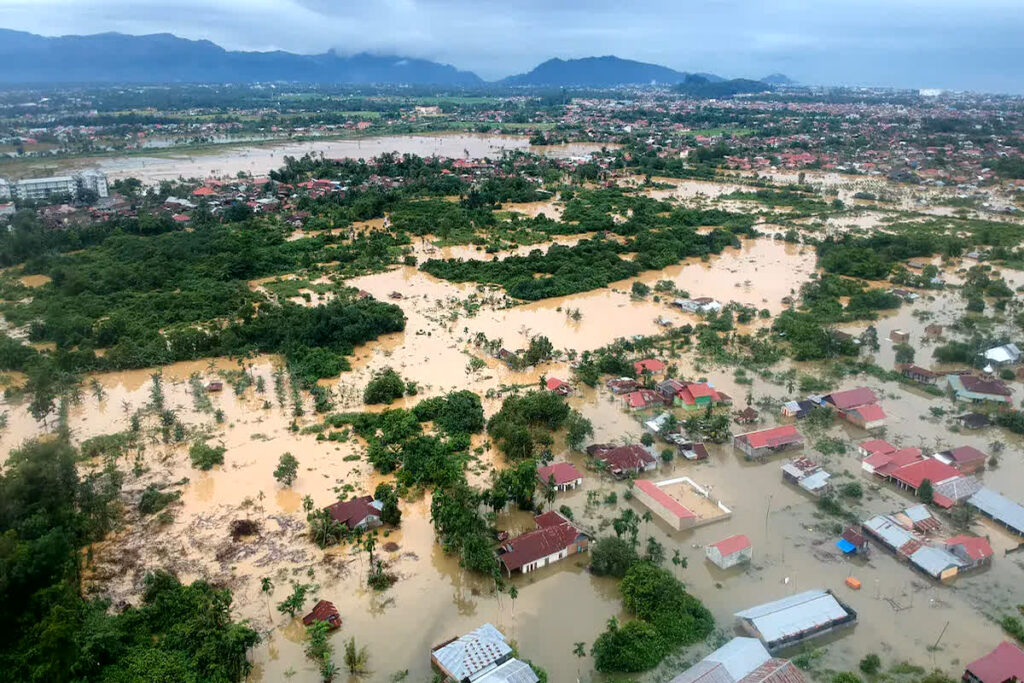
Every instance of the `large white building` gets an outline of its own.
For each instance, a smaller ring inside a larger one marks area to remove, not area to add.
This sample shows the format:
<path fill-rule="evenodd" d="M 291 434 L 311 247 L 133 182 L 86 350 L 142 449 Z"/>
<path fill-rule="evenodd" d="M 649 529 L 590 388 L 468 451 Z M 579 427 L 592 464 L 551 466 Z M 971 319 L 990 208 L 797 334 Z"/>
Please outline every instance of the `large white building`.
<path fill-rule="evenodd" d="M 73 175 L 18 180 L 11 182 L 0 180 L 0 201 L 11 196 L 23 201 L 34 201 L 45 200 L 53 196 L 67 195 L 73 198 L 82 190 L 93 191 L 100 199 L 109 196 L 109 191 L 106 176 L 102 172 L 95 170 L 86 170 Z"/>

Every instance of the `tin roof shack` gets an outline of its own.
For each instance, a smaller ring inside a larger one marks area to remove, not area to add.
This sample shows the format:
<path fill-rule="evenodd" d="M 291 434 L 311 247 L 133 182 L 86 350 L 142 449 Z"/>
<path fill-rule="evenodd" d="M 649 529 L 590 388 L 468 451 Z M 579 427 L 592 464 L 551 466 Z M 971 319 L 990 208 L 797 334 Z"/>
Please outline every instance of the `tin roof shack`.
<path fill-rule="evenodd" d="M 894 516 L 879 515 L 864 522 L 862 528 L 865 533 L 896 554 L 898 558 L 907 562 L 926 575 L 940 581 L 948 581 L 956 576 L 961 563 L 956 556 L 942 548 L 925 545 L 923 541 L 909 530 Z"/>
<path fill-rule="evenodd" d="M 501 632 L 491 624 L 487 623 L 473 631 L 435 646 L 431 651 L 431 663 L 444 677 L 446 682 L 467 683 L 538 683 L 539 678 L 527 664 L 515 658 L 512 649 Z"/>
<path fill-rule="evenodd" d="M 728 569 L 732 567 L 751 560 L 752 556 L 752 545 L 747 535 L 735 535 L 704 547 L 706 558 L 721 569 Z"/>
<path fill-rule="evenodd" d="M 567 462 L 560 462 L 538 467 L 538 480 L 543 485 L 552 485 L 556 491 L 565 491 L 576 488 L 582 484 L 582 476 L 575 466 Z"/>
<path fill-rule="evenodd" d="M 330 601 L 322 600 L 316 604 L 311 612 L 303 617 L 302 621 L 304 626 L 308 626 L 316 622 L 326 622 L 330 630 L 338 629 L 341 625 L 341 618 L 339 613 L 335 606 Z"/>
<path fill-rule="evenodd" d="M 672 678 L 670 683 L 805 683 L 805 677 L 789 660 L 774 658 L 756 638 L 736 637 L 685 671 Z"/>
<path fill-rule="evenodd" d="M 831 491 L 832 487 L 829 481 L 831 475 L 820 467 L 817 463 L 805 458 L 798 458 L 786 462 L 781 466 L 783 480 L 798 486 L 812 495 L 818 497 L 825 495 Z"/>
<path fill-rule="evenodd" d="M 1009 681 L 1024 681 L 1024 650 L 1015 644 L 1004 641 L 992 651 L 983 657 L 967 665 L 962 678 L 963 683 L 1005 683 Z"/>
<path fill-rule="evenodd" d="M 956 448 L 936 453 L 934 457 L 945 464 L 950 465 L 954 467 L 963 474 L 971 474 L 984 468 L 987 460 L 987 455 L 979 450 L 971 446 L 961 446 Z"/>
<path fill-rule="evenodd" d="M 1024 537 L 1024 507 L 1000 494 L 988 488 L 982 488 L 969 498 L 967 502 L 989 518 L 999 523 L 1019 536 Z"/>
<path fill-rule="evenodd" d="M 658 482 L 646 480 L 636 480 L 633 492 L 633 496 L 676 531 L 695 528 L 707 524 L 729 518 L 732 511 L 719 501 L 711 498 L 710 492 L 687 477 L 682 477 Z"/>
<path fill-rule="evenodd" d="M 497 550 L 498 559 L 509 576 L 514 572 L 527 573 L 556 562 L 578 553 L 587 552 L 589 544 L 589 537 L 558 511 L 549 511 L 533 518 L 538 528 L 503 543 Z"/>
<path fill-rule="evenodd" d="M 748 460 L 757 460 L 762 461 L 768 457 L 789 450 L 797 449 L 803 447 L 804 439 L 795 426 L 785 425 L 768 429 L 736 435 L 733 440 L 734 447 L 742 451 Z"/>
<path fill-rule="evenodd" d="M 808 591 L 744 610 L 735 614 L 739 625 L 745 632 L 760 639 L 769 651 L 773 653 L 838 629 L 853 626 L 857 619 L 857 612 L 840 601 L 828 590 L 819 590 Z"/>
<path fill-rule="evenodd" d="M 655 469 L 657 465 L 657 459 L 652 451 L 639 444 L 634 444 L 619 446 L 612 444 L 594 444 L 585 449 L 588 455 L 606 463 L 610 473 L 617 478 L 623 478 L 630 474 L 637 474 Z"/>

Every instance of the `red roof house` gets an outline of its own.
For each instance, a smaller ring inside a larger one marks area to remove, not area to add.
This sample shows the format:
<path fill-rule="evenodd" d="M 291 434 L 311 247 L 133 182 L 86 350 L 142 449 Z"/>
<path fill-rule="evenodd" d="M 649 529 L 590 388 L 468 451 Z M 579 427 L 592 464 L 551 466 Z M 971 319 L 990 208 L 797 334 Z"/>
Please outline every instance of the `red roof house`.
<path fill-rule="evenodd" d="M 946 549 L 962 560 L 966 564 L 959 570 L 971 569 L 986 565 L 990 563 L 994 553 L 990 543 L 984 538 L 965 535 L 959 535 L 945 540 Z"/>
<path fill-rule="evenodd" d="M 860 387 L 853 389 L 832 393 L 824 397 L 825 401 L 841 411 L 846 411 L 853 408 L 877 403 L 878 399 L 872 390 L 866 387 Z"/>
<path fill-rule="evenodd" d="M 218 193 L 213 189 L 209 187 L 203 186 L 196 189 L 191 194 L 196 197 L 209 197 L 214 196 Z"/>
<path fill-rule="evenodd" d="M 706 557 L 717 566 L 725 570 L 742 562 L 750 560 L 752 548 L 749 538 L 743 534 L 731 536 L 716 543 L 708 545 L 705 549 Z"/>
<path fill-rule="evenodd" d="M 1024 650 L 1012 643 L 1004 641 L 991 652 L 983 657 L 967 665 L 962 680 L 969 683 L 1005 683 L 1009 681 L 1019 681 L 1024 680 Z"/>
<path fill-rule="evenodd" d="M 851 409 L 842 413 L 846 420 L 855 425 L 869 431 L 884 426 L 886 415 L 883 409 L 878 404 L 870 404 Z"/>
<path fill-rule="evenodd" d="M 563 491 L 575 488 L 582 484 L 582 477 L 579 471 L 571 463 L 565 462 L 560 462 L 544 466 L 538 467 L 538 480 L 543 484 L 547 484 L 553 480 L 553 485 L 556 490 Z"/>
<path fill-rule="evenodd" d="M 911 447 L 892 451 L 879 451 L 862 460 L 862 469 L 870 473 L 885 477 L 891 472 L 906 465 L 923 460 L 926 456 L 917 448 Z"/>
<path fill-rule="evenodd" d="M 634 368 L 637 375 L 641 375 L 645 373 L 652 374 L 662 373 L 666 368 L 666 364 L 662 361 L 657 359 L 645 359 L 640 361 L 634 362 Z"/>
<path fill-rule="evenodd" d="M 637 474 L 641 472 L 653 470 L 657 465 L 657 460 L 655 456 L 640 444 L 633 444 L 620 446 L 606 445 L 594 445 L 587 448 L 587 454 L 607 463 L 610 472 L 617 477 L 623 477 L 629 474 Z"/>
<path fill-rule="evenodd" d="M 303 617 L 302 621 L 305 626 L 308 626 L 315 622 L 326 622 L 331 630 L 339 628 L 341 624 L 341 617 L 333 603 L 325 600 L 321 600 L 316 604 L 311 612 Z"/>
<path fill-rule="evenodd" d="M 911 490 L 916 493 L 925 479 L 929 480 L 934 485 L 961 476 L 960 472 L 953 467 L 933 458 L 926 458 L 894 469 L 887 476 L 903 487 Z"/>
<path fill-rule="evenodd" d="M 935 458 L 945 463 L 954 467 L 964 474 L 970 474 L 984 467 L 987 459 L 987 455 L 979 450 L 971 446 L 960 446 L 960 447 L 940 452 L 935 455 Z"/>
<path fill-rule="evenodd" d="M 859 444 L 858 449 L 862 457 L 864 458 L 881 453 L 890 453 L 895 452 L 897 448 L 884 439 L 872 439 Z"/>
<path fill-rule="evenodd" d="M 571 393 L 572 388 L 568 383 L 556 378 L 552 377 L 546 379 L 546 388 L 551 391 L 560 395 L 565 396 Z"/>
<path fill-rule="evenodd" d="M 498 559 L 509 575 L 517 571 L 524 573 L 532 571 L 588 549 L 589 538 L 575 525 L 557 511 L 550 511 L 534 518 L 538 529 L 521 535 L 504 543 L 498 550 Z"/>
<path fill-rule="evenodd" d="M 339 501 L 325 508 L 335 521 L 346 525 L 351 529 L 376 527 L 382 525 L 379 517 L 382 506 L 369 495 L 353 498 L 347 501 Z"/>
<path fill-rule="evenodd" d="M 772 454 L 799 447 L 803 445 L 803 437 L 794 425 L 785 425 L 738 435 L 733 438 L 733 446 L 744 452 L 748 459 L 762 459 Z"/>

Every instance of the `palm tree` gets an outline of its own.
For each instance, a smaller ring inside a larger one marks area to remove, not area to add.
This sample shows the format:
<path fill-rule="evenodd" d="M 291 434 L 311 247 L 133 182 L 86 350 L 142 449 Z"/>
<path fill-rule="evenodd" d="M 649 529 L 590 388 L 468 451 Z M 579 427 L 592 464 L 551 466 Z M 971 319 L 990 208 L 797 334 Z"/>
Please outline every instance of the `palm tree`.
<path fill-rule="evenodd" d="M 518 596 L 518 590 L 514 585 L 509 588 L 509 596 L 512 602 L 512 615 L 514 619 L 514 609 L 515 601 Z"/>
<path fill-rule="evenodd" d="M 273 582 L 270 577 L 263 577 L 261 580 L 261 590 L 267 598 L 268 613 L 273 620 L 270 608 L 270 604 L 269 600 L 274 588 Z"/>

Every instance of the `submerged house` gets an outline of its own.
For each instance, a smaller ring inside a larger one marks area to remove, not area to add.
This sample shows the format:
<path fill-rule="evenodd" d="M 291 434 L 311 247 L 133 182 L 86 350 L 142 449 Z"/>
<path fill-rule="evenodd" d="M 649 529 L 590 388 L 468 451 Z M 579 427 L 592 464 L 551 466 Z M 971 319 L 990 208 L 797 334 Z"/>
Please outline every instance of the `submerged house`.
<path fill-rule="evenodd" d="M 1019 536 L 1024 537 L 1024 506 L 988 488 L 981 488 L 967 499 L 967 503 L 989 518 L 998 523 Z"/>
<path fill-rule="evenodd" d="M 562 396 L 569 396 L 572 392 L 572 387 L 567 383 L 557 378 L 552 377 L 546 379 L 545 385 L 547 390 Z"/>
<path fill-rule="evenodd" d="M 748 460 L 762 460 L 772 455 L 802 447 L 804 439 L 794 425 L 785 425 L 733 436 L 733 446 L 744 453 Z"/>
<path fill-rule="evenodd" d="M 781 466 L 783 480 L 798 486 L 809 493 L 817 497 L 823 496 L 833 490 L 830 481 L 831 475 L 815 462 L 805 458 L 798 458 L 786 462 Z"/>
<path fill-rule="evenodd" d="M 961 562 L 960 572 L 982 568 L 990 565 L 994 552 L 988 541 L 984 538 L 965 535 L 960 535 L 946 539 L 945 544 L 946 549 L 957 557 Z"/>
<path fill-rule="evenodd" d="M 760 640 L 771 653 L 842 628 L 853 626 L 857 619 L 857 613 L 838 599 L 828 590 L 811 590 L 737 612 L 735 616 L 741 629 Z"/>
<path fill-rule="evenodd" d="M 1004 641 L 992 651 L 983 657 L 968 664 L 965 669 L 962 679 L 963 683 L 1006 683 L 1010 681 L 1024 681 L 1024 649 L 1013 643 Z"/>
<path fill-rule="evenodd" d="M 527 573 L 574 555 L 588 550 L 589 537 L 558 511 L 549 511 L 533 518 L 538 528 L 504 542 L 497 551 L 497 558 L 509 576 L 514 572 Z"/>
<path fill-rule="evenodd" d="M 663 373 L 667 367 L 665 363 L 659 359 L 649 358 L 634 362 L 634 370 L 637 376 L 652 375 Z"/>
<path fill-rule="evenodd" d="M 1016 344 L 1010 343 L 988 349 L 980 354 L 987 363 L 997 367 L 1005 365 L 1017 363 L 1021 361 L 1021 352 Z"/>
<path fill-rule="evenodd" d="M 383 502 L 374 500 L 370 495 L 353 498 L 347 501 L 339 501 L 325 508 L 334 521 L 344 524 L 351 530 L 373 528 L 381 526 L 380 513 L 383 507 Z"/>
<path fill-rule="evenodd" d="M 882 409 L 877 403 L 878 399 L 874 392 L 866 387 L 859 387 L 854 389 L 832 393 L 823 397 L 824 404 L 833 407 L 840 417 L 855 425 L 867 430 L 872 430 L 884 426 L 886 415 Z"/>
<path fill-rule="evenodd" d="M 559 462 L 544 466 L 538 466 L 538 481 L 543 485 L 551 484 L 556 491 L 565 491 L 577 488 L 582 484 L 582 476 L 575 466 L 567 462 Z"/>
<path fill-rule="evenodd" d="M 436 646 L 431 650 L 431 663 L 447 683 L 538 683 L 539 678 L 528 664 L 514 657 L 514 652 L 502 633 L 491 624 L 487 623 L 467 634 L 451 639 Z"/>
<path fill-rule="evenodd" d="M 742 563 L 751 561 L 752 555 L 752 544 L 747 536 L 742 534 L 729 537 L 705 547 L 706 558 L 721 569 L 727 569 Z"/>
<path fill-rule="evenodd" d="M 610 473 L 617 478 L 622 478 L 628 475 L 654 470 L 657 466 L 657 459 L 652 451 L 639 444 L 634 444 L 619 446 L 612 444 L 597 444 L 587 447 L 586 451 L 588 455 L 606 463 Z"/>
<path fill-rule="evenodd" d="M 927 369 L 913 364 L 908 364 L 904 363 L 895 365 L 897 371 L 904 377 L 912 381 L 928 385 L 935 385 L 938 379 L 938 374 Z"/>
<path fill-rule="evenodd" d="M 965 375 L 951 374 L 946 376 L 947 383 L 950 391 L 957 400 L 974 403 L 1012 404 L 1012 391 L 1002 381 L 994 379 L 986 379 L 973 375 Z"/>
<path fill-rule="evenodd" d="M 732 511 L 719 501 L 712 498 L 709 489 L 702 487 L 688 477 L 681 477 L 657 482 L 646 480 L 636 480 L 633 492 L 634 498 L 675 530 L 682 531 L 729 518 Z"/>
<path fill-rule="evenodd" d="M 961 562 L 957 556 L 942 547 L 928 545 L 903 524 L 895 515 L 879 515 L 863 522 L 862 527 L 865 534 L 871 537 L 922 573 L 940 581 L 950 580 L 958 574 Z"/>
<path fill-rule="evenodd" d="M 758 639 L 737 636 L 668 682 L 673 683 L 806 683 L 803 674 L 788 660 L 773 657 Z"/>
<path fill-rule="evenodd" d="M 324 622 L 328 624 L 328 628 L 333 630 L 341 627 L 341 618 L 339 613 L 335 606 L 330 601 L 322 600 L 316 604 L 311 612 L 303 617 L 302 622 L 304 626 L 309 626 L 316 622 Z"/>
<path fill-rule="evenodd" d="M 959 447 L 936 453 L 934 457 L 944 463 L 953 466 L 960 472 L 964 474 L 971 474 L 979 470 L 984 468 L 988 457 L 985 453 L 969 445 Z"/>

